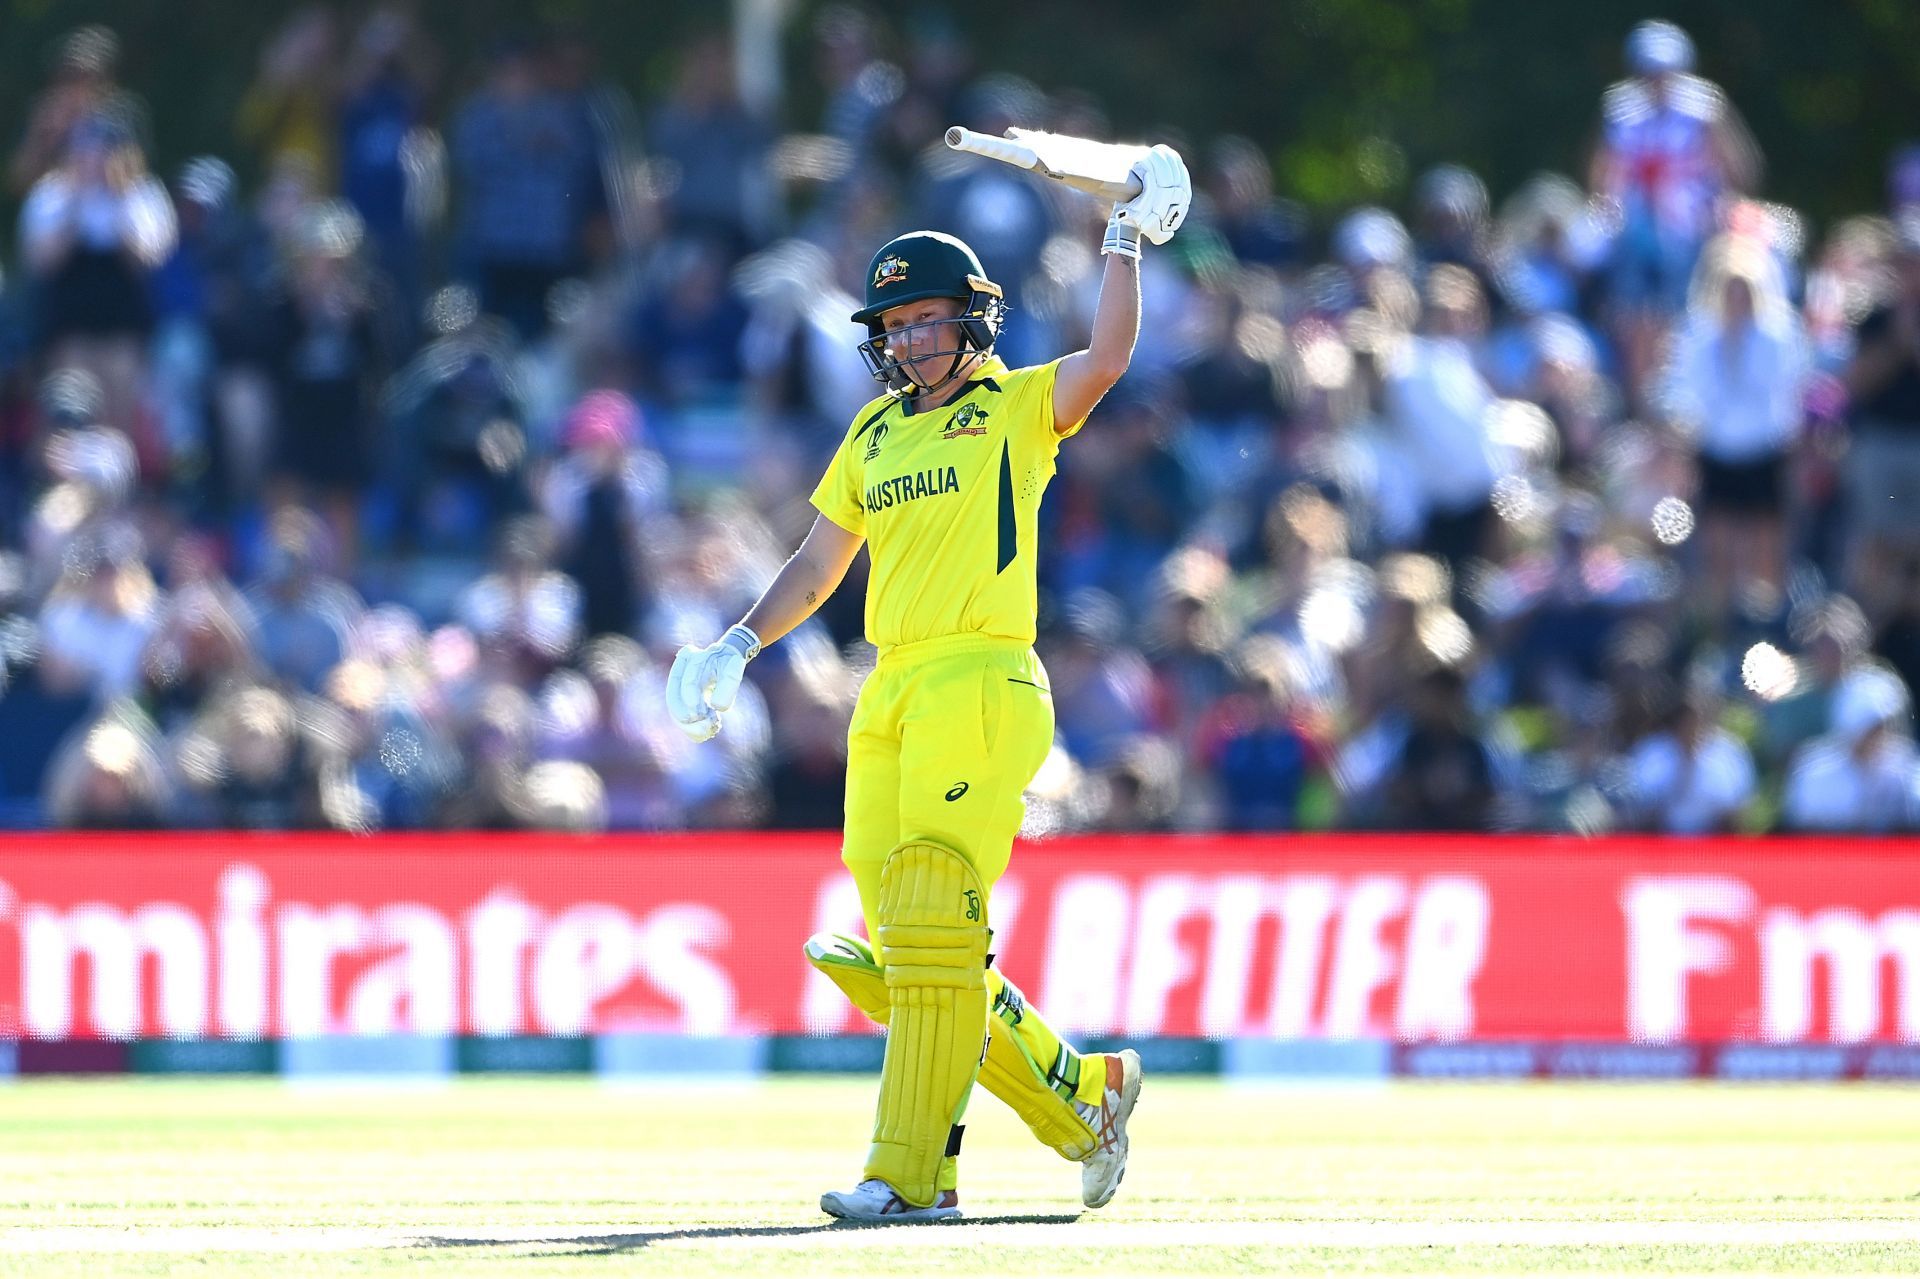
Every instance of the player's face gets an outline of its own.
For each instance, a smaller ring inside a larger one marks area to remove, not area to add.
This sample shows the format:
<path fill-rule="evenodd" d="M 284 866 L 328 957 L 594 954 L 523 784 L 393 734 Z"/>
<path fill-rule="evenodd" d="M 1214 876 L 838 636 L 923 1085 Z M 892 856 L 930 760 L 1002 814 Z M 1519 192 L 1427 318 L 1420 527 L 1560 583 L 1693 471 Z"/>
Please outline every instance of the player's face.
<path fill-rule="evenodd" d="M 931 298 L 903 304 L 883 312 L 880 318 L 885 334 L 887 352 L 914 382 L 923 388 L 930 389 L 948 380 L 958 368 L 966 348 L 957 322 L 964 305 L 958 298 Z"/>

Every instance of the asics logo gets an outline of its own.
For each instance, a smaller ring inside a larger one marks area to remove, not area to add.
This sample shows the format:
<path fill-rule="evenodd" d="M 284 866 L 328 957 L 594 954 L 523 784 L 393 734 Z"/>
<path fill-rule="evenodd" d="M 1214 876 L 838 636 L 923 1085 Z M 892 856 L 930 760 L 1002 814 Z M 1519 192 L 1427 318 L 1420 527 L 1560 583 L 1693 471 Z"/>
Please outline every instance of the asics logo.
<path fill-rule="evenodd" d="M 949 789 L 945 794 L 946 802 L 955 802 L 964 796 L 969 791 L 969 783 L 961 782 Z"/>

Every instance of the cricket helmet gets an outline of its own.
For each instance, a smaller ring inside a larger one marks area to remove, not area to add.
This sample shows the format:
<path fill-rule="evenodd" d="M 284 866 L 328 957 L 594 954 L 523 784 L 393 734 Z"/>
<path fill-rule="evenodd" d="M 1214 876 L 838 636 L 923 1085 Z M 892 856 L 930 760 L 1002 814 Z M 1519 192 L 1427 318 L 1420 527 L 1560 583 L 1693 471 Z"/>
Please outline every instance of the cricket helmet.
<path fill-rule="evenodd" d="M 859 348 L 874 377 L 895 390 L 907 390 L 916 385 L 890 351 L 881 313 L 906 303 L 941 297 L 959 299 L 963 308 L 956 321 L 960 344 L 955 348 L 933 352 L 922 359 L 953 356 L 953 369 L 972 352 L 991 353 L 1007 311 L 1002 288 L 988 278 L 975 252 L 960 239 L 940 232 L 926 230 L 907 233 L 884 244 L 873 257 L 866 280 L 865 305 L 850 318 L 868 326 L 869 337 Z"/>

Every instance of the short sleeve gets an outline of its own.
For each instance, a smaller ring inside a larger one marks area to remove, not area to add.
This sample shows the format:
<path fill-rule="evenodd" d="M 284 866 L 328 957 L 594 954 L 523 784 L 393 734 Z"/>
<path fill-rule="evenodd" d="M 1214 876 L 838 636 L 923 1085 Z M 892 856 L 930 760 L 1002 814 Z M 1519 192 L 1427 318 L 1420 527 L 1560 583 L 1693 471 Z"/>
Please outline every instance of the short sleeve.
<path fill-rule="evenodd" d="M 1061 362 L 1066 357 L 1059 357 L 1041 368 L 1041 390 L 1044 410 L 1042 421 L 1047 434 L 1052 437 L 1053 445 L 1057 450 L 1058 444 L 1078 433 L 1086 423 L 1087 417 L 1083 416 L 1063 431 L 1054 430 L 1054 391 Z"/>
<path fill-rule="evenodd" d="M 850 433 L 842 442 L 811 497 L 811 504 L 836 525 L 856 535 L 865 536 L 865 509 L 860 497 L 860 470 L 854 446 L 855 437 Z"/>

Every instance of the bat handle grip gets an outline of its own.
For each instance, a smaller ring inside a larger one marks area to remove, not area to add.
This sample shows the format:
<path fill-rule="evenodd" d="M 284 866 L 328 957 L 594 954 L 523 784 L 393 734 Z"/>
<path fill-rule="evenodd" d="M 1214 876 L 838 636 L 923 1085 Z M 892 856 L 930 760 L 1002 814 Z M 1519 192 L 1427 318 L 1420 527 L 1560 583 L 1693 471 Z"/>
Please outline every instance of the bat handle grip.
<path fill-rule="evenodd" d="M 1012 140 L 982 133 L 959 126 L 953 126 L 946 131 L 945 140 L 948 147 L 976 154 L 1021 168 L 1032 169 L 1041 167 L 1033 148 Z"/>

